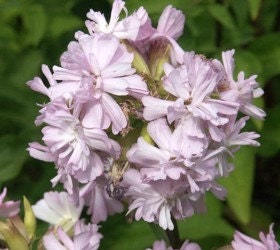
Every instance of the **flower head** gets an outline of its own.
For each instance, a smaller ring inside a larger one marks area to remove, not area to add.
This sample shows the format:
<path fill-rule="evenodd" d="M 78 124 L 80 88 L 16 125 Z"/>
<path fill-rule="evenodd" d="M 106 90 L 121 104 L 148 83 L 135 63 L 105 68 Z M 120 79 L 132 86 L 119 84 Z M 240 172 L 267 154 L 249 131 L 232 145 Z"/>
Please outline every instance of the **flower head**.
<path fill-rule="evenodd" d="M 32 206 L 32 208 L 36 217 L 44 221 L 45 221 L 54 226 L 60 226 L 66 231 L 70 230 L 73 226 L 79 219 L 84 205 L 83 200 L 81 200 L 79 205 L 77 208 L 69 198 L 68 194 L 65 192 L 49 192 L 44 194 L 44 199 L 42 199 Z"/>

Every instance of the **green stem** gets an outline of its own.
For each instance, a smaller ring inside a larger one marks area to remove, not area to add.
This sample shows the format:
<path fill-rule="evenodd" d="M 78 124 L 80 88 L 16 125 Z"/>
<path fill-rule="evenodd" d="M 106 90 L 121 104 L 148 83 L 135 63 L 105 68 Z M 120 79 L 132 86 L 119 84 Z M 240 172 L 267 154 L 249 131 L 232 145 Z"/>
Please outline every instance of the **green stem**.
<path fill-rule="evenodd" d="M 167 235 L 166 235 L 164 230 L 156 224 L 152 223 L 149 223 L 149 225 L 151 228 L 153 232 L 157 239 L 164 240 L 166 242 L 168 242 L 169 239 L 168 239 Z"/>
<path fill-rule="evenodd" d="M 174 229 L 172 230 L 168 230 L 167 228 L 166 233 L 167 235 L 171 246 L 175 249 L 179 249 L 181 246 L 181 242 L 179 234 L 178 227 L 176 219 L 175 220 L 172 216 L 172 221 L 174 225 Z"/>

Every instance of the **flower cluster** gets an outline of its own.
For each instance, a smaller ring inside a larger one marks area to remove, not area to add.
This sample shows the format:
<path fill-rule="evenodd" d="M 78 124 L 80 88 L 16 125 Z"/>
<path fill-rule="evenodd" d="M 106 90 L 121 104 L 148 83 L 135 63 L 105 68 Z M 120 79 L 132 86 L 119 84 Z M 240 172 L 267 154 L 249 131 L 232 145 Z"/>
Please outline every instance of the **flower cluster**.
<path fill-rule="evenodd" d="M 258 136 L 255 132 L 240 132 L 249 117 L 235 119 L 240 112 L 258 118 L 263 118 L 265 113 L 252 104 L 252 99 L 262 93 L 255 80 L 255 76 L 245 79 L 243 72 L 239 73 L 237 82 L 233 79 L 234 51 L 222 52 L 222 62 L 215 59 L 210 60 L 193 52 L 186 52 L 177 44 L 176 39 L 182 34 L 185 20 L 183 13 L 168 5 L 161 15 L 157 29 L 153 28 L 146 11 L 142 8 L 119 22 L 119 15 L 122 10 L 126 11 L 123 1 L 115 0 L 109 24 L 101 13 L 90 10 L 86 24 L 89 34 L 85 34 L 79 31 L 75 35 L 76 41 L 69 42 L 68 49 L 61 57 L 61 66 L 53 66 L 53 74 L 45 64 L 41 67 L 49 83 L 47 88 L 38 76 L 27 83 L 31 88 L 48 96 L 51 101 L 43 106 L 36 121 L 37 125 L 46 124 L 42 130 L 44 146 L 38 143 L 31 143 L 29 149 L 30 155 L 38 159 L 54 162 L 58 173 L 52 183 L 62 182 L 66 190 L 77 203 L 83 196 L 95 223 L 106 219 L 108 214 L 122 211 L 121 203 L 107 196 L 106 189 L 112 176 L 108 174 L 120 158 L 135 165 L 124 176 L 123 190 L 128 189 L 125 195 L 131 201 L 129 211 L 136 210 L 135 218 L 158 223 L 164 229 L 173 229 L 171 215 L 177 219 L 188 217 L 195 212 L 205 210 L 203 200 L 206 191 L 210 190 L 222 199 L 226 193 L 216 182 L 217 178 L 227 175 L 234 168 L 227 159 L 242 145 L 259 145 L 255 140 Z M 120 145 L 123 135 L 129 136 L 131 118 L 138 119 L 147 124 L 147 136 L 153 140 L 151 144 L 142 137 L 126 153 Z M 96 207 L 97 200 L 102 206 Z M 121 134 L 120 139 L 113 135 Z"/>
<path fill-rule="evenodd" d="M 156 29 L 143 6 L 128 16 L 124 1 L 114 0 L 110 20 L 106 20 L 103 14 L 90 10 L 87 16 L 86 26 L 89 33 L 75 32 L 75 41 L 71 41 L 60 59 L 60 66 L 53 66 L 52 71 L 45 65 L 41 66 L 43 73 L 48 83 L 47 87 L 39 76 L 28 82 L 30 88 L 49 97 L 49 102 L 43 105 L 35 123 L 43 126 L 42 144 L 36 142 L 30 143 L 28 150 L 31 156 L 44 161 L 53 162 L 57 171 L 57 176 L 52 179 L 53 186 L 61 182 L 72 201 L 79 208 L 86 206 L 93 225 L 86 225 L 76 220 L 71 222 L 76 235 L 81 234 L 81 228 L 85 228 L 85 233 L 97 229 L 91 226 L 107 219 L 108 215 L 123 211 L 122 199 L 129 203 L 128 213 L 133 213 L 136 220 L 140 219 L 158 224 L 165 230 L 174 230 L 173 219 L 183 219 L 206 210 L 204 200 L 207 190 L 212 192 L 222 200 L 226 194 L 224 188 L 217 184 L 217 179 L 227 175 L 234 169 L 231 160 L 237 150 L 243 145 L 258 146 L 258 134 L 254 132 L 241 132 L 250 116 L 262 120 L 265 116 L 265 112 L 253 105 L 253 99 L 263 94 L 256 81 L 256 75 L 246 78 L 243 71 L 234 80 L 234 50 L 222 52 L 222 60 L 208 59 L 203 55 L 184 51 L 177 42 L 183 31 L 185 18 L 182 12 L 170 6 L 166 7 L 160 17 Z M 67 230 L 59 227 L 55 245 L 70 244 L 68 248 L 72 250 L 79 237 L 70 240 L 63 230 Z M 39 208 L 46 207 L 45 202 L 35 205 L 35 212 L 40 216 Z M 50 235 L 43 240 L 53 240 L 55 235 Z M 49 194 L 45 197 L 46 201 L 56 194 Z M 125 11 L 125 16 L 122 20 L 119 14 Z"/>

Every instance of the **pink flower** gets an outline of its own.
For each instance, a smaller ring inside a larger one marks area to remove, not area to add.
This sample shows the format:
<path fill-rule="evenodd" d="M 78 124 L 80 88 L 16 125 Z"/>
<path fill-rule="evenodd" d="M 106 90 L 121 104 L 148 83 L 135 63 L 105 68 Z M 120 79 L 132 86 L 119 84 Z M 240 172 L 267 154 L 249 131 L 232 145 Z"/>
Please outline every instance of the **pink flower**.
<path fill-rule="evenodd" d="M 8 201 L 4 202 L 4 200 L 6 196 L 7 192 L 7 188 L 5 186 L 1 194 L 0 195 L 0 217 L 5 218 L 16 216 L 19 212 L 20 210 L 20 201 Z"/>
<path fill-rule="evenodd" d="M 178 44 L 176 41 L 183 32 L 185 17 L 181 11 L 176 9 L 169 5 L 163 11 L 158 22 L 157 29 L 153 28 L 150 19 L 147 14 L 146 10 L 142 7 L 138 9 L 136 13 L 138 17 L 141 21 L 141 24 L 137 38 L 134 44 L 137 48 L 141 52 L 144 57 L 149 57 L 147 54 L 151 47 L 154 42 L 159 42 L 159 45 L 163 41 L 171 45 L 171 61 L 177 64 L 177 62 L 182 63 L 183 59 L 184 52 L 182 48 Z"/>
<path fill-rule="evenodd" d="M 199 139 L 176 133 L 176 131 L 172 133 L 165 120 L 166 119 L 159 119 L 149 123 L 147 129 L 150 136 L 154 140 L 158 147 L 148 144 L 144 139 L 140 137 L 137 142 L 127 153 L 128 160 L 140 167 L 140 172 L 143 180 L 145 181 L 165 179 L 168 177 L 175 180 L 179 179 L 181 175 L 189 175 L 192 170 L 196 171 L 192 166 L 198 157 L 202 156 L 203 151 L 207 148 L 207 140 Z"/>
<path fill-rule="evenodd" d="M 220 95 L 223 100 L 238 102 L 240 105 L 240 111 L 246 114 L 262 120 L 265 116 L 265 112 L 251 103 L 253 99 L 262 95 L 263 91 L 255 80 L 257 76 L 254 75 L 245 80 L 245 76 L 244 72 L 239 72 L 236 82 L 233 78 L 234 62 L 233 55 L 235 51 L 231 50 L 222 53 L 223 64 L 226 77 L 226 81 L 221 84 L 226 86 L 221 86 L 222 88 Z"/>
<path fill-rule="evenodd" d="M 75 82 L 69 82 L 62 84 L 61 84 L 55 80 L 52 73 L 47 65 L 42 65 L 42 71 L 44 75 L 47 79 L 50 86 L 46 87 L 41 78 L 37 77 L 36 77 L 32 80 L 27 82 L 27 84 L 31 89 L 47 96 L 51 101 L 62 97 L 66 99 L 68 99 L 72 97 L 72 93 L 74 93 L 78 90 L 79 86 L 79 85 L 75 84 Z"/>
<path fill-rule="evenodd" d="M 156 31 L 157 30 L 152 27 L 152 23 L 150 18 L 148 15 L 147 11 L 142 7 L 140 7 L 136 12 L 136 14 L 139 19 L 141 24 L 139 30 L 138 35 L 136 39 L 136 44 L 141 45 L 137 43 L 141 41 L 143 43 L 142 46 L 147 42 Z"/>
<path fill-rule="evenodd" d="M 138 34 L 141 22 L 136 14 L 133 14 L 127 17 L 127 9 L 123 6 L 125 6 L 125 2 L 120 0 L 114 0 L 112 8 L 111 15 L 109 23 L 105 19 L 104 15 L 99 12 L 96 12 L 91 9 L 87 14 L 87 18 L 91 19 L 86 21 L 86 25 L 90 34 L 92 35 L 95 33 L 109 33 L 115 36 L 120 39 L 126 39 L 135 40 Z M 126 16 L 123 20 L 119 21 L 119 15 L 123 9 L 126 15 Z"/>
<path fill-rule="evenodd" d="M 233 157 L 233 154 L 243 145 L 257 146 L 261 145 L 254 139 L 260 138 L 258 134 L 254 132 L 240 132 L 242 128 L 246 125 L 246 121 L 250 118 L 248 116 L 240 118 L 237 122 L 235 115 L 229 117 L 229 122 L 222 127 L 221 141 L 218 143 L 213 143 L 213 148 L 216 144 L 217 149 L 212 151 L 210 154 L 216 154 L 218 158 L 218 164 L 221 176 L 227 176 L 229 172 L 233 171 L 233 165 L 228 162 L 228 157 Z"/>
<path fill-rule="evenodd" d="M 234 239 L 232 242 L 232 247 L 236 250 L 241 250 L 239 249 L 246 250 L 252 250 L 250 249 L 259 250 L 279 250 L 280 245 L 276 242 L 274 233 L 272 227 L 273 229 L 273 224 L 271 224 L 269 229 L 269 233 L 266 235 L 262 232 L 260 232 L 259 236 L 261 241 L 258 241 L 237 231 L 236 231 L 234 235 Z"/>
<path fill-rule="evenodd" d="M 77 221 L 74 227 L 74 234 L 71 238 L 61 227 L 58 227 L 57 232 L 57 236 L 52 232 L 46 234 L 43 238 L 43 244 L 46 250 L 54 250 L 52 249 L 61 250 L 96 250 L 99 248 L 100 240 L 102 236 L 98 231 L 98 226 L 94 224 L 86 224 L 82 221 Z"/>
<path fill-rule="evenodd" d="M 176 122 L 176 124 L 180 123 L 183 131 L 189 135 L 201 138 L 205 137 L 205 127 L 210 129 L 214 126 L 225 125 L 228 121 L 227 115 L 233 115 L 237 113 L 239 105 L 234 102 L 224 101 L 212 98 L 211 97 L 215 90 L 217 85 L 221 78 L 221 74 L 215 70 L 210 62 L 193 53 L 184 53 L 184 65 L 175 68 L 168 64 L 165 65 L 165 72 L 166 76 L 163 79 L 163 88 L 177 99 L 174 101 L 160 99 L 150 96 L 145 96 L 141 99 L 144 105 L 144 118 L 149 121 L 166 116 L 169 123 Z"/>
<path fill-rule="evenodd" d="M 157 32 L 162 35 L 170 37 L 176 40 L 182 35 L 185 21 L 185 17 L 181 10 L 177 10 L 170 5 L 168 5 L 163 11 L 158 21 Z"/>
<path fill-rule="evenodd" d="M 150 41 L 159 37 L 164 37 L 168 40 L 172 47 L 171 56 L 171 61 L 177 61 L 180 63 L 184 62 L 183 61 L 184 50 L 180 47 L 176 41 L 182 34 L 184 29 L 185 17 L 182 11 L 178 10 L 174 8 L 170 5 L 168 5 L 163 11 L 159 19 L 157 28 L 155 34 L 151 37 Z"/>
<path fill-rule="evenodd" d="M 85 201 L 85 205 L 88 206 L 87 212 L 91 217 L 91 223 L 98 223 L 101 221 L 105 221 L 109 215 L 112 215 L 116 213 L 120 213 L 123 211 L 123 207 L 122 203 L 118 200 L 110 197 L 109 196 L 106 190 L 109 184 L 105 177 L 101 176 L 96 180 L 89 183 L 82 188 L 80 192 L 81 197 L 83 197 Z"/>
<path fill-rule="evenodd" d="M 83 119 L 83 124 L 88 127 L 92 127 L 92 123 L 94 123 L 94 115 L 91 113 L 97 110 L 92 107 L 94 102 L 102 112 L 106 118 L 102 125 L 103 129 L 108 128 L 111 121 L 113 134 L 118 134 L 127 124 L 126 118 L 121 109 L 111 95 L 123 96 L 128 94 L 137 96 L 138 95 L 142 96 L 148 93 L 146 83 L 142 81 L 141 77 L 135 74 L 135 70 L 131 66 L 133 58 L 133 54 L 128 53 L 125 47 L 121 45 L 118 39 L 111 35 L 107 34 L 95 34 L 91 36 L 79 33 L 77 36 L 79 42 L 73 42 L 69 44 L 68 51 L 63 54 L 61 58 L 61 63 L 62 67 L 54 67 L 54 78 L 62 81 L 62 84 L 74 83 L 89 94 L 92 101 Z"/>
<path fill-rule="evenodd" d="M 66 231 L 70 230 L 74 224 L 78 221 L 85 203 L 83 201 L 81 198 L 79 206 L 76 207 L 70 199 L 66 192 L 48 192 L 44 194 L 44 199 L 39 200 L 36 204 L 31 207 L 36 217 L 42 220 L 47 222 L 52 225 L 62 227 Z"/>
<path fill-rule="evenodd" d="M 175 219 L 180 219 L 192 216 L 195 210 L 199 212 L 206 210 L 202 201 L 204 196 L 194 196 L 190 198 L 184 180 L 178 180 L 174 181 L 169 179 L 146 183 L 143 183 L 140 177 L 140 173 L 134 169 L 129 169 L 124 175 L 123 185 L 129 188 L 125 194 L 125 197 L 129 197 L 130 202 L 128 214 L 134 210 L 135 210 L 135 218 L 138 222 L 142 217 L 145 221 L 157 223 L 164 229 L 174 230 L 174 226 L 170 216 L 173 215 Z"/>
<path fill-rule="evenodd" d="M 43 134 L 43 139 L 45 146 L 35 143 L 30 143 L 28 150 L 31 156 L 38 159 L 46 161 L 55 162 L 60 175 L 70 175 L 80 182 L 85 183 L 94 179 L 103 173 L 103 163 L 99 155 L 100 151 L 110 155 L 115 158 L 118 158 L 120 153 L 120 147 L 118 143 L 113 140 L 108 138 L 107 134 L 100 128 L 88 128 L 84 126 L 81 121 L 84 114 L 84 109 L 83 104 L 79 104 L 79 102 L 70 103 L 61 98 L 56 100 L 45 106 L 41 112 L 42 114 L 39 120 L 47 124 L 42 130 Z M 96 117 L 101 116 L 98 112 L 95 112 Z"/>

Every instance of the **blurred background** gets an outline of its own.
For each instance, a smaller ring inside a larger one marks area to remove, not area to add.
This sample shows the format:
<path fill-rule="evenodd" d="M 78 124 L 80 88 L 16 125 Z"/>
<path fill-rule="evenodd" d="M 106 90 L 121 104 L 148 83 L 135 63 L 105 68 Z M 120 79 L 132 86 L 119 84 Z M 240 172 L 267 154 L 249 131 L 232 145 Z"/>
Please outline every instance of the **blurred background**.
<path fill-rule="evenodd" d="M 228 198 L 225 202 L 218 201 L 210 195 L 207 197 L 208 213 L 204 215 L 197 215 L 178 224 L 182 239 L 186 237 L 199 243 L 205 249 L 213 249 L 230 242 L 235 228 L 256 238 L 260 230 L 267 231 L 270 223 L 275 222 L 274 228 L 279 241 L 280 237 L 280 66 L 280 0 L 163 0 L 159 1 L 143 0 L 126 0 L 126 6 L 130 14 L 139 7 L 144 6 L 149 13 L 155 27 L 162 11 L 169 3 L 186 14 L 186 22 L 183 36 L 178 41 L 185 50 L 203 54 L 210 58 L 221 58 L 221 52 L 235 48 L 236 72 L 244 71 L 247 77 L 257 74 L 257 79 L 265 93 L 263 97 L 256 100 L 257 105 L 265 110 L 267 114 L 265 121 L 253 121 L 248 124 L 246 131 L 257 131 L 260 135 L 261 148 L 244 147 L 234 160 L 237 169 L 227 178 L 220 182 L 228 188 Z M 52 164 L 46 164 L 31 158 L 26 151 L 28 142 L 41 140 L 40 128 L 34 126 L 34 121 L 40 108 L 35 104 L 47 102 L 45 98 L 33 92 L 26 86 L 26 82 L 36 76 L 41 76 L 41 64 L 58 65 L 60 56 L 66 49 L 69 42 L 74 39 L 74 32 L 78 30 L 86 31 L 84 21 L 89 9 L 99 10 L 109 17 L 111 9 L 111 1 L 97 0 L 0 0 L 0 186 L 8 186 L 8 194 L 10 199 L 22 199 L 23 194 L 33 203 L 42 198 L 42 193 L 51 189 L 50 179 L 56 175 Z M 101 224 L 101 230 L 104 235 L 100 249 L 143 249 L 151 245 L 157 234 L 150 234 L 150 225 L 142 222 L 129 224 L 123 215 L 112 216 L 107 222 Z M 38 225 L 41 232 L 47 228 L 42 225 Z"/>

